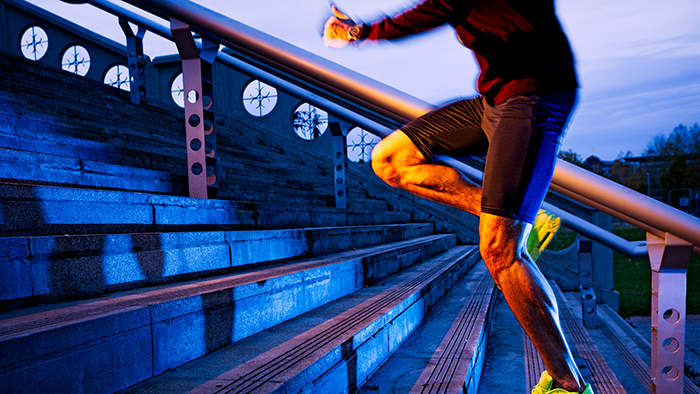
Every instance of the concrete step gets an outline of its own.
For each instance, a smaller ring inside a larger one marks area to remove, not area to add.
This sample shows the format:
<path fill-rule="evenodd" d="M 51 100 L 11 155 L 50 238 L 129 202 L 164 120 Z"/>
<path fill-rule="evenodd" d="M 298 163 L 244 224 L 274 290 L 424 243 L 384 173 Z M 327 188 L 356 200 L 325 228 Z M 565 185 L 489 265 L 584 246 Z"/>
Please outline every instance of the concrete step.
<path fill-rule="evenodd" d="M 128 129 L 95 135 L 81 135 L 75 130 L 79 125 L 60 125 L 61 119 L 54 119 L 50 116 L 32 121 L 25 116 L 12 116 L 0 113 L 0 149 L 0 160 L 3 170 L 0 179 L 15 180 L 30 180 L 52 184 L 61 184 L 186 195 L 185 151 L 181 141 L 167 143 L 153 133 L 143 136 Z M 288 151 L 281 154 L 270 153 L 263 149 L 255 151 L 249 146 L 243 154 L 239 148 L 222 143 L 219 162 L 220 198 L 247 201 L 307 203 L 314 205 L 328 205 L 334 193 L 331 164 L 328 158 L 318 163 L 312 159 L 307 165 Z M 362 199 L 362 209 L 383 209 L 378 202 L 368 207 Z M 306 156 L 306 162 L 314 157 Z"/>
<path fill-rule="evenodd" d="M 362 387 L 358 390 L 358 394 L 423 393 L 473 393 L 478 385 L 483 363 L 497 290 L 485 266 L 482 262 L 477 265 L 450 290 L 421 325 Z"/>
<path fill-rule="evenodd" d="M 124 391 L 123 393 L 193 393 L 234 392 L 265 393 L 271 392 L 290 393 L 353 393 L 419 325 L 424 318 L 446 292 L 478 260 L 478 253 L 475 246 L 461 246 L 411 267 L 393 276 L 386 277 L 377 285 L 364 288 L 338 300 L 223 349 Z"/>
<path fill-rule="evenodd" d="M 0 277 L 0 310 L 9 310 L 50 301 L 75 298 L 214 274 L 279 261 L 326 254 L 424 237 L 433 233 L 432 224 L 394 225 L 310 228 L 275 230 L 190 232 L 5 237 L 0 239 L 0 268 L 4 274 Z"/>
<path fill-rule="evenodd" d="M 288 228 L 334 226 L 347 226 L 404 223 L 410 222 L 412 215 L 406 212 L 369 211 L 298 205 L 211 200 L 120 191 L 94 190 L 63 187 L 0 183 L 0 236 L 128 233 L 143 232 L 185 231 Z"/>
<path fill-rule="evenodd" d="M 461 264 L 445 263 L 443 259 L 433 260 L 430 266 L 410 267 L 455 246 L 456 238 L 451 236 L 438 235 L 345 252 L 292 264 L 279 264 L 214 278 L 123 292 L 91 300 L 52 304 L 0 314 L 0 378 L 6 391 L 28 393 L 69 392 L 111 393 L 144 380 L 314 309 L 366 286 L 383 289 L 384 278 L 403 269 L 417 277 L 424 272 L 421 283 L 428 277 L 428 282 L 418 287 L 402 287 L 403 297 L 414 297 L 399 303 L 405 308 L 416 302 L 415 313 L 423 313 L 423 302 L 433 300 L 431 289 L 443 289 L 445 282 L 458 278 Z M 474 251 L 475 247 L 457 248 L 463 262 Z M 433 284 L 437 275 L 445 278 Z"/>
<path fill-rule="evenodd" d="M 239 181 L 233 182 L 221 181 L 219 188 L 219 198 L 240 201 L 263 202 L 297 204 L 310 204 L 320 206 L 335 206 L 334 188 L 330 180 L 324 187 L 314 188 L 310 191 L 287 187 L 280 187 L 279 183 L 269 183 L 260 178 L 258 182 Z M 366 198 L 364 192 L 360 190 L 350 190 L 348 194 L 349 208 L 357 210 L 390 211 L 390 204 L 385 200 Z"/>
<path fill-rule="evenodd" d="M 144 169 L 57 155 L 10 149 L 0 148 L 0 179 L 11 180 L 18 180 L 111 189 L 173 194 L 175 192 L 171 174 L 167 172 Z M 184 191 L 180 189 L 176 192 L 180 194 Z"/>

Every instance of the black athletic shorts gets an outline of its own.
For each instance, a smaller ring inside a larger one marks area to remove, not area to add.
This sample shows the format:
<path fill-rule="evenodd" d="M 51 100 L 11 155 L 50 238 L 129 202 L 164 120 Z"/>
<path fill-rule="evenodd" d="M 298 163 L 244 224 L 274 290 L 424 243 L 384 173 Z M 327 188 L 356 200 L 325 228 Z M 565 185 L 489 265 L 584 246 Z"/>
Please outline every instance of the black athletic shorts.
<path fill-rule="evenodd" d="M 559 147 L 563 132 L 576 101 L 576 89 L 556 93 L 533 95 L 515 95 L 502 104 L 491 105 L 482 97 L 460 100 L 434 110 L 408 123 L 400 129 L 409 137 L 424 156 L 431 162 L 437 161 L 436 155 L 446 155 L 457 157 L 486 155 L 481 208 L 483 212 L 533 223 L 551 181 Z"/>

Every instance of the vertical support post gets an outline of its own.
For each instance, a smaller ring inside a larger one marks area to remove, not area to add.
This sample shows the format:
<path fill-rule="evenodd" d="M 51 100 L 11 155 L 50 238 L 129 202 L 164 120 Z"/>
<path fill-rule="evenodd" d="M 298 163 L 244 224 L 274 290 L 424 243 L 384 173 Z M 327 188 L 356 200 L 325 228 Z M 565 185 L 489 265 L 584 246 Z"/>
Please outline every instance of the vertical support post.
<path fill-rule="evenodd" d="M 127 49 L 127 57 L 129 72 L 129 76 L 131 99 L 132 103 L 139 104 L 147 98 L 146 89 L 145 66 L 145 58 L 143 50 L 143 37 L 145 36 L 146 30 L 140 27 L 135 35 L 127 20 L 120 18 L 118 22 L 126 37 Z"/>
<path fill-rule="evenodd" d="M 6 18 L 5 3 L 2 1 L 0 1 L 0 47 L 3 48 L 10 49 L 8 35 L 8 25 Z"/>
<path fill-rule="evenodd" d="M 216 136 L 214 94 L 214 62 L 219 51 L 219 44 L 202 37 L 202 43 L 200 56 L 201 60 L 202 73 L 201 77 L 202 89 L 202 103 L 204 124 L 207 186 L 207 194 L 209 198 L 218 198 L 218 162 Z"/>
<path fill-rule="evenodd" d="M 201 62 L 198 50 L 191 32 L 189 25 L 171 17 L 171 31 L 182 61 L 185 111 L 186 137 L 189 196 L 197 198 L 207 198 L 207 183 L 205 146 L 202 97 L 202 77 Z"/>
<path fill-rule="evenodd" d="M 647 245 L 652 271 L 652 297 L 651 366 L 652 394 L 682 394 L 684 378 L 684 345 L 686 314 L 686 275 L 693 247 L 693 244 L 667 233 L 663 239 L 647 233 Z"/>
<path fill-rule="evenodd" d="M 335 193 L 335 200 L 336 208 L 341 208 L 346 209 L 349 204 L 347 180 L 347 169 L 348 165 L 347 152 L 347 134 L 349 130 L 349 125 L 346 121 L 341 120 L 334 116 L 329 114 L 328 118 L 329 126 L 332 135 L 333 143 L 334 175 Z"/>
<path fill-rule="evenodd" d="M 598 328 L 597 302 L 593 286 L 592 240 L 580 235 L 579 236 L 579 249 L 578 253 L 579 271 L 579 281 L 582 305 L 582 313 L 584 326 L 587 328 Z"/>

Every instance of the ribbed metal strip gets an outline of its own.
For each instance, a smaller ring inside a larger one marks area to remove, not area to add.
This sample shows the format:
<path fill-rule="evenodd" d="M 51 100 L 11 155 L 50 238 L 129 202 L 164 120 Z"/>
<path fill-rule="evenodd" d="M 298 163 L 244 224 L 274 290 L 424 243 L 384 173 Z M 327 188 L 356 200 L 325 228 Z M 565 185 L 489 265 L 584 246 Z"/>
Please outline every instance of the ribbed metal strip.
<path fill-rule="evenodd" d="M 234 376 L 240 371 L 247 372 L 227 384 L 217 387 L 216 393 L 250 393 L 270 382 L 277 376 L 291 369 L 301 361 L 310 357 L 325 346 L 337 342 L 338 347 L 342 344 L 341 337 L 358 332 L 368 324 L 367 320 L 391 306 L 399 303 L 407 296 L 423 288 L 437 277 L 449 270 L 458 263 L 464 261 L 474 247 L 470 247 L 466 250 L 462 248 L 455 248 L 459 253 L 447 253 L 435 261 L 436 265 L 427 271 L 413 278 L 398 284 L 340 315 L 332 321 L 332 325 L 324 324 L 304 333 L 281 346 L 285 348 L 278 356 L 266 358 L 264 354 L 257 358 L 263 357 L 265 362 L 252 371 L 246 371 L 255 365 L 257 359 L 252 360 L 223 375 L 230 375 Z"/>
<path fill-rule="evenodd" d="M 456 329 L 448 339 L 445 348 L 447 350 L 442 353 L 437 361 L 437 366 L 432 372 L 428 382 L 439 383 L 435 386 L 425 393 L 439 393 L 446 392 L 450 382 L 455 381 L 455 375 L 458 370 L 458 364 L 465 362 L 464 357 L 467 347 L 468 341 L 472 334 L 478 318 L 481 313 L 485 314 L 488 312 L 484 307 L 485 303 L 488 306 L 494 283 L 490 275 L 487 273 L 483 277 L 469 304 L 463 311 L 458 321 Z M 463 382 L 465 377 L 462 377 L 461 381 Z"/>
<path fill-rule="evenodd" d="M 605 322 L 601 320 L 602 323 L 600 327 L 601 331 L 629 368 L 648 392 L 651 392 L 652 387 L 649 366 L 640 359 L 629 347 L 625 346 L 616 334 L 609 328 Z"/>
<path fill-rule="evenodd" d="M 459 381 L 464 382 L 466 376 L 455 376 L 459 370 L 460 364 L 465 362 L 469 363 L 471 358 L 465 359 L 465 353 L 479 316 L 487 314 L 492 294 L 494 290 L 494 283 L 488 271 L 482 278 L 477 288 L 458 315 L 445 338 L 438 348 L 439 350 L 432 357 L 429 365 L 434 365 L 427 377 L 422 375 L 414 386 L 412 392 L 419 391 L 423 394 L 448 393 L 450 382 Z"/>
<path fill-rule="evenodd" d="M 583 326 L 581 322 L 568 308 L 561 290 L 555 284 L 552 286 L 559 306 L 560 318 L 561 322 L 566 328 L 569 333 L 572 340 L 582 357 L 587 361 L 597 393 L 604 394 L 619 394 L 626 393 L 626 391 L 613 372 L 596 346 L 593 340 Z"/>
<path fill-rule="evenodd" d="M 539 382 L 539 378 L 541 374 L 546 368 L 540 355 L 529 336 L 522 329 L 523 344 L 525 359 L 527 393 L 531 392 Z"/>

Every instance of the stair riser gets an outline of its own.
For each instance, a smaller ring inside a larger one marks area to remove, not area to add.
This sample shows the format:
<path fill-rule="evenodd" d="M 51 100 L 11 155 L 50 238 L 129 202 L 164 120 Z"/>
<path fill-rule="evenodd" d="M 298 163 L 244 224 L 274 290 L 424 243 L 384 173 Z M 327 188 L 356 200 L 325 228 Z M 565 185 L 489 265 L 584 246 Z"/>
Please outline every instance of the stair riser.
<path fill-rule="evenodd" d="M 108 336 L 104 335 L 100 340 L 81 345 L 53 354 L 51 359 L 43 359 L 39 362 L 33 361 L 12 366 L 11 369 L 0 368 L 0 378 L 3 382 L 3 393 L 102 393 L 109 394 L 125 388 L 131 384 L 153 377 L 152 338 L 152 329 L 148 326 L 143 326 L 138 328 Z M 64 334 L 52 337 L 53 342 L 67 341 Z M 42 346 L 37 340 L 25 345 L 31 348 Z M 0 352 L 4 355 L 9 353 L 4 349 L 4 345 L 0 343 Z M 119 379 L 109 379 L 111 375 Z M 111 328 L 108 323 L 105 328 Z"/>
<path fill-rule="evenodd" d="M 388 253 L 376 257 L 378 263 L 375 263 L 374 259 L 366 259 L 365 264 L 365 285 L 370 286 L 376 283 L 380 279 L 389 275 L 392 273 L 397 272 L 424 259 L 425 255 L 434 255 L 442 251 L 447 250 L 455 246 L 457 242 L 456 238 L 448 238 L 427 246 L 406 250 L 401 253 Z"/>

